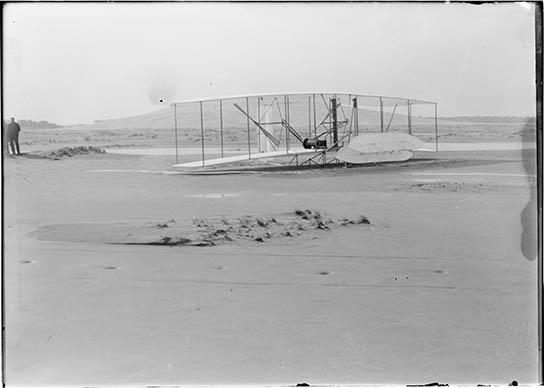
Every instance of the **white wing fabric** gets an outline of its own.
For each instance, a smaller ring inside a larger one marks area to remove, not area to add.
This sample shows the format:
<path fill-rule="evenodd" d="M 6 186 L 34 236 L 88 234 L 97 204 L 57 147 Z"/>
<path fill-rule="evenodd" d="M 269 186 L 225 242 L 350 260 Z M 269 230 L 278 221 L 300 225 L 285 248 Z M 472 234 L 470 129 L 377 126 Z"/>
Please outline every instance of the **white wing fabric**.
<path fill-rule="evenodd" d="M 348 145 L 344 147 L 335 155 L 336 159 L 346 162 L 358 164 L 392 161 L 403 161 L 408 159 L 413 155 L 412 151 L 416 150 L 422 147 L 424 143 L 413 136 L 404 133 L 394 132 L 388 132 L 386 133 L 371 133 L 361 134 L 354 138 Z"/>

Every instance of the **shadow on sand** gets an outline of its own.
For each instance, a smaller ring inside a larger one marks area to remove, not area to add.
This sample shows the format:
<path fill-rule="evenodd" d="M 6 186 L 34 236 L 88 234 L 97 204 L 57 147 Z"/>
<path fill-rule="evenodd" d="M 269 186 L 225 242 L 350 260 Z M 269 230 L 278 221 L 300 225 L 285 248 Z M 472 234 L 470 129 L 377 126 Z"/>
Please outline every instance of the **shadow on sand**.
<path fill-rule="evenodd" d="M 537 197 L 536 186 L 534 180 L 537 172 L 536 159 L 536 151 L 532 149 L 523 149 L 522 152 L 523 165 L 529 181 L 530 200 L 521 212 L 520 220 L 522 227 L 520 246 L 523 256 L 528 260 L 533 261 L 537 256 Z M 535 123 L 528 121 L 521 132 L 521 140 L 524 142 L 535 142 L 535 132 L 536 130 Z"/>

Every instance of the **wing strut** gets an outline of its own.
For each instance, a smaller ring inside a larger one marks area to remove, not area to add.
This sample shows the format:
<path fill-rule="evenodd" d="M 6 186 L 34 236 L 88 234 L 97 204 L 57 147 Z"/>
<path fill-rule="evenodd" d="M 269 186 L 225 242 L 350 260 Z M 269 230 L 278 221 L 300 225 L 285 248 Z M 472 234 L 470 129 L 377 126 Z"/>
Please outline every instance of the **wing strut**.
<path fill-rule="evenodd" d="M 294 136 L 295 136 L 302 144 L 304 140 L 298 133 L 286 120 L 282 120 L 281 125 L 287 130 Z"/>
<path fill-rule="evenodd" d="M 273 135 L 269 132 L 260 124 L 255 120 L 236 103 L 232 104 L 243 114 L 257 126 L 264 134 L 274 147 L 276 151 L 279 147 L 279 140 Z"/>
<path fill-rule="evenodd" d="M 388 132 L 392 121 L 395 114 L 396 108 L 397 108 L 397 104 L 395 104 L 392 114 L 386 129 L 386 132 Z"/>

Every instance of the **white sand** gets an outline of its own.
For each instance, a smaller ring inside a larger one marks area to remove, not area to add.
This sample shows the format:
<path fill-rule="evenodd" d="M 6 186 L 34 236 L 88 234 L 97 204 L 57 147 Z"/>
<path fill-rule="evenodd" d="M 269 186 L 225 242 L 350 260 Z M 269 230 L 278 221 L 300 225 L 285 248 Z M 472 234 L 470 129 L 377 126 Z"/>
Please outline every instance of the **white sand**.
<path fill-rule="evenodd" d="M 171 161 L 129 156 L 101 155 L 54 161 L 19 158 L 6 160 L 5 188 L 7 385 L 185 384 L 284 384 L 429 383 L 484 383 L 536 383 L 536 262 L 525 259 L 520 250 L 521 232 L 520 213 L 529 200 L 530 186 L 519 154 L 508 153 L 491 162 L 447 168 L 429 167 L 315 171 L 302 173 L 198 177 L 157 174 L 130 174 L 122 170 L 165 170 Z M 365 214 L 374 223 L 374 228 L 337 230 L 316 239 L 285 241 L 258 246 L 178 247 L 125 246 L 36 240 L 27 234 L 45 225 L 81 223 L 153 222 L 200 217 L 277 214 L 299 208 L 317 208 L 339 217 Z M 439 175 L 441 187 L 409 173 L 446 172 L 459 175 Z M 118 173 L 96 172 L 116 168 Z"/>

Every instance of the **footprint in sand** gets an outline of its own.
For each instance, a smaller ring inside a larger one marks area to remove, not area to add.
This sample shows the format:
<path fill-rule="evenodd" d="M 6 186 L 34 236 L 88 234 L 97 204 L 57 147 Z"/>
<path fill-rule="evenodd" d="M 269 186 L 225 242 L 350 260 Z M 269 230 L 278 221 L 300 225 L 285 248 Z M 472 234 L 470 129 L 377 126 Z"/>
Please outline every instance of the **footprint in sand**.
<path fill-rule="evenodd" d="M 335 273 L 333 272 L 325 271 L 321 271 L 316 273 L 319 275 L 325 276 L 329 275 L 333 275 Z"/>

